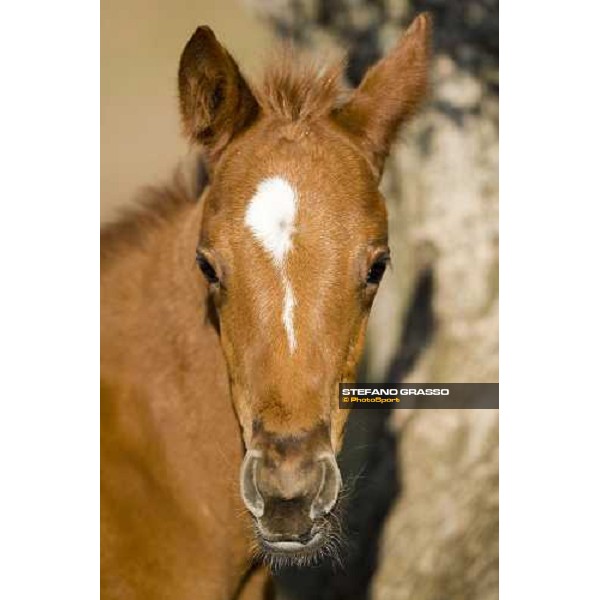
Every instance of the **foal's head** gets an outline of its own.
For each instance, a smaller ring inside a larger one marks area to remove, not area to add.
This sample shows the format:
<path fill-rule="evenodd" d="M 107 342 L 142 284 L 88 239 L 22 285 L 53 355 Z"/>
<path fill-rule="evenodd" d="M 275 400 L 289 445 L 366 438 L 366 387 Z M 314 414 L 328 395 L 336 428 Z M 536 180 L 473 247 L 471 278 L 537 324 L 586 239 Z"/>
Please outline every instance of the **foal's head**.
<path fill-rule="evenodd" d="M 180 106 L 186 135 L 206 149 L 212 173 L 210 186 L 205 196 L 197 259 L 208 284 L 219 317 L 221 342 L 228 367 L 232 397 L 242 430 L 247 453 L 241 469 L 241 495 L 255 522 L 258 539 L 267 555 L 303 561 L 317 555 L 333 534 L 331 520 L 342 482 L 335 455 L 340 450 L 347 413 L 338 409 L 338 383 L 353 380 L 363 344 L 368 314 L 389 259 L 386 210 L 378 185 L 383 163 L 398 126 L 414 111 L 425 92 L 430 23 L 426 16 L 419 16 L 393 51 L 370 70 L 356 91 L 344 100 L 340 94 L 339 69 L 303 69 L 281 60 L 268 72 L 261 87 L 250 88 L 231 57 L 206 26 L 198 29 L 185 47 L 179 69 Z"/>

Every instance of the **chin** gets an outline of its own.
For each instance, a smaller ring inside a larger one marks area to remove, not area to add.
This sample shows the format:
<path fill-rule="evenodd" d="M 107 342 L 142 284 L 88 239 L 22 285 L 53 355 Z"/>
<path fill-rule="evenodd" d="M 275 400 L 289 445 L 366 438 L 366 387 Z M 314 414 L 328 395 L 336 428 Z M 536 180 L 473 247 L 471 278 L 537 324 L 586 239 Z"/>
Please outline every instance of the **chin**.
<path fill-rule="evenodd" d="M 324 534 L 318 533 L 305 543 L 294 541 L 279 541 L 275 542 L 267 540 L 263 537 L 259 537 L 258 541 L 260 545 L 261 553 L 264 561 L 274 568 L 280 568 L 290 566 L 306 566 L 319 564 L 326 555 L 327 540 Z"/>
<path fill-rule="evenodd" d="M 255 548 L 257 557 L 274 570 L 290 567 L 303 567 L 316 566 L 322 563 L 329 563 L 342 564 L 341 554 L 342 544 L 342 537 L 334 524 L 338 523 L 337 518 L 324 520 L 314 526 L 310 536 L 301 540 L 296 539 L 292 540 L 284 539 L 280 536 L 276 539 L 263 535 L 259 524 L 255 521 Z"/>

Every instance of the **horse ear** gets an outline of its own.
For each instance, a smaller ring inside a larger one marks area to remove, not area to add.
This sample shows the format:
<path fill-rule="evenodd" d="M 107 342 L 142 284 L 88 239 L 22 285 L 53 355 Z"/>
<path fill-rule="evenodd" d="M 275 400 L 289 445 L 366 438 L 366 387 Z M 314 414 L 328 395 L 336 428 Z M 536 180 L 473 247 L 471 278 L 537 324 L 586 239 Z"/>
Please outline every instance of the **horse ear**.
<path fill-rule="evenodd" d="M 258 114 L 258 104 L 233 58 L 218 41 L 210 28 L 205 26 L 198 28 L 185 46 L 180 60 L 178 78 L 180 111 L 185 135 L 195 142 L 204 146 L 208 151 L 211 158 L 215 159 L 233 137 L 252 122 Z"/>
<path fill-rule="evenodd" d="M 423 13 L 416 18 L 409 28 L 389 54 L 368 70 L 359 86 L 346 104 L 336 111 L 333 118 L 346 129 L 357 136 L 375 166 L 380 172 L 397 130 L 402 123 L 415 112 L 427 92 L 428 74 L 432 20 L 429 14 Z"/>

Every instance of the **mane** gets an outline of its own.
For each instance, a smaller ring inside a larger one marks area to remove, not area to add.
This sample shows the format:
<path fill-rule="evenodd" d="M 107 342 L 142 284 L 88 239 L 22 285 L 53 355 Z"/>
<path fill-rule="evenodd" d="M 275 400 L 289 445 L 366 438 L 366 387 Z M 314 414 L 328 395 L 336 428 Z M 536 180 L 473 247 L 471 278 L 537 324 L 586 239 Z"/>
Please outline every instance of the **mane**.
<path fill-rule="evenodd" d="M 281 46 L 276 53 L 278 58 L 266 66 L 261 82 L 257 85 L 252 86 L 254 94 L 264 112 L 289 121 L 300 121 L 321 117 L 340 105 L 347 93 L 347 88 L 343 85 L 344 59 L 327 62 L 311 57 L 288 46 Z"/>
<path fill-rule="evenodd" d="M 118 219 L 101 227 L 101 258 L 106 260 L 117 254 L 121 248 L 141 245 L 147 234 L 168 222 L 178 213 L 181 208 L 197 202 L 208 181 L 207 171 L 203 158 L 199 155 L 195 155 L 190 164 L 184 162 L 177 168 L 170 183 L 160 186 L 150 186 L 143 188 L 137 197 L 133 207 L 121 211 Z"/>

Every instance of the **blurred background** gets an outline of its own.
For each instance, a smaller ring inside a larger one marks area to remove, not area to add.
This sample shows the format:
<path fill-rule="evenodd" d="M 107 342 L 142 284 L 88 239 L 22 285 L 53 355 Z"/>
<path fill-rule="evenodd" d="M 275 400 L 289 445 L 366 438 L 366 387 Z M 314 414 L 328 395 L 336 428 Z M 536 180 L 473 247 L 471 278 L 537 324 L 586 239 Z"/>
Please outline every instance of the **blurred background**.
<path fill-rule="evenodd" d="M 339 49 L 348 53 L 347 80 L 355 86 L 366 70 L 394 44 L 415 14 L 428 9 L 436 19 L 431 93 L 428 103 L 403 132 L 389 160 L 381 188 L 388 200 L 393 268 L 387 273 L 373 309 L 361 375 L 362 381 L 469 382 L 498 382 L 498 0 L 101 0 L 101 221 L 118 219 L 119 210 L 131 205 L 141 187 L 165 182 L 190 151 L 180 135 L 176 89 L 177 64 L 184 45 L 199 24 L 209 24 L 249 78 L 258 74 L 278 38 L 290 39 L 317 54 Z M 498 597 L 498 413 L 490 410 L 417 410 L 357 410 L 352 413 L 340 463 L 351 488 L 346 511 L 347 544 L 342 565 L 280 572 L 277 579 L 277 598 L 292 600 L 490 600 Z"/>

